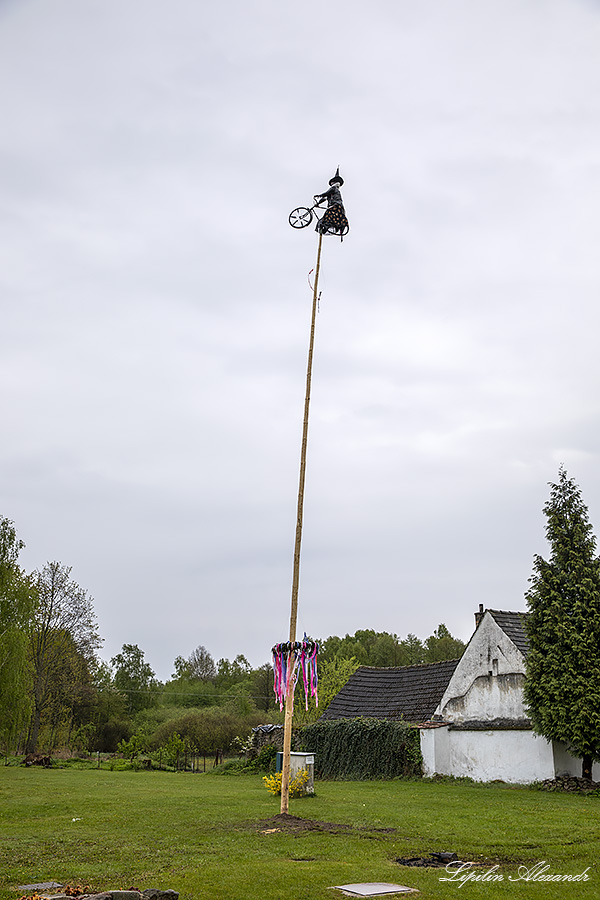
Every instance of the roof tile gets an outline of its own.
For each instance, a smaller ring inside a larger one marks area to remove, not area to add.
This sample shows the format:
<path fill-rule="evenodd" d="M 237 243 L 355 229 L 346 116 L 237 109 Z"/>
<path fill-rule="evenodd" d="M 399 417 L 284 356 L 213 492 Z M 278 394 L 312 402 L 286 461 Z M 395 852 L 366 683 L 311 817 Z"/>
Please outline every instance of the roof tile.
<path fill-rule="evenodd" d="M 522 653 L 527 656 L 529 645 L 526 630 L 527 613 L 497 610 L 489 609 L 488 611 L 499 626 Z"/>
<path fill-rule="evenodd" d="M 409 722 L 421 722 L 432 718 L 459 660 L 451 660 L 435 663 L 401 667 L 382 668 L 362 666 L 352 675 L 322 715 L 320 719 L 352 718 L 362 716 L 377 718 L 402 718 Z"/>

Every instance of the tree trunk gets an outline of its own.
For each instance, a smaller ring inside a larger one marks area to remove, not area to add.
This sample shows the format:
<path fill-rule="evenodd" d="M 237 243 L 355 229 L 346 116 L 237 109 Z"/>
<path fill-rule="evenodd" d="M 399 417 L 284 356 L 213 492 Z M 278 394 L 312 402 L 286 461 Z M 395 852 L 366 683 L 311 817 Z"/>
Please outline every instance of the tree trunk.
<path fill-rule="evenodd" d="M 37 745 L 41 721 L 41 709 L 36 705 L 34 709 L 30 731 L 26 748 L 26 753 L 35 753 L 37 750 Z"/>
<path fill-rule="evenodd" d="M 584 755 L 582 759 L 582 778 L 592 780 L 592 756 L 588 755 Z"/>

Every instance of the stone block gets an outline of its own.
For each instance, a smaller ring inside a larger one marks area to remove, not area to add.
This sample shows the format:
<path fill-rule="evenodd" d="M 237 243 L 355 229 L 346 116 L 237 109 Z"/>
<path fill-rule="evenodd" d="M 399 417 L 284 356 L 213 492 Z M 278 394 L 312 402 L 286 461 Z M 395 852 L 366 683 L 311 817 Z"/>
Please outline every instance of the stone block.
<path fill-rule="evenodd" d="M 164 890 L 153 888 L 147 889 L 142 892 L 142 896 L 143 900 L 178 900 L 179 896 L 178 892 L 171 889 Z"/>

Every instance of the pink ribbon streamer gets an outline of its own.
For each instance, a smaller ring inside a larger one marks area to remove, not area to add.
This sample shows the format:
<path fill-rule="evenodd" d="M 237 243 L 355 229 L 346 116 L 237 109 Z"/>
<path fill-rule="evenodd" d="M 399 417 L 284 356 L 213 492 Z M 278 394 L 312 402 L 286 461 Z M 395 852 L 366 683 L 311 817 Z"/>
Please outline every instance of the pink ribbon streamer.
<path fill-rule="evenodd" d="M 291 693 L 292 697 L 301 670 L 305 699 L 305 708 L 308 709 L 309 696 L 314 697 L 318 708 L 318 682 L 317 663 L 318 643 L 304 635 L 303 641 L 291 643 L 278 643 L 272 648 L 274 679 L 274 691 L 281 710 L 284 705 L 286 696 Z"/>

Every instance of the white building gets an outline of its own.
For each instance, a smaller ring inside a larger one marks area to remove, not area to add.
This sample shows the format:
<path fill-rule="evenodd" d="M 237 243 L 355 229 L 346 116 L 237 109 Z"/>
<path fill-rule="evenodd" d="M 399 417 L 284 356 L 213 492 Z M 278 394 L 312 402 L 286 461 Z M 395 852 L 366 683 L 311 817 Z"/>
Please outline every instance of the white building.
<path fill-rule="evenodd" d="M 581 760 L 571 756 L 562 742 L 551 742 L 533 732 L 524 702 L 523 690 L 527 644 L 523 613 L 484 609 L 481 605 L 476 617 L 476 629 L 460 660 L 425 665 L 379 669 L 361 666 L 353 675 L 325 711 L 323 718 L 366 716 L 403 719 L 420 726 L 423 775 L 441 774 L 470 777 L 480 781 L 500 780 L 512 783 L 527 783 L 555 777 L 562 774 L 581 775 Z M 593 764 L 593 778 L 600 781 L 600 764 Z"/>

